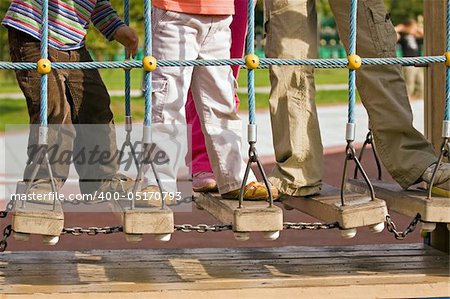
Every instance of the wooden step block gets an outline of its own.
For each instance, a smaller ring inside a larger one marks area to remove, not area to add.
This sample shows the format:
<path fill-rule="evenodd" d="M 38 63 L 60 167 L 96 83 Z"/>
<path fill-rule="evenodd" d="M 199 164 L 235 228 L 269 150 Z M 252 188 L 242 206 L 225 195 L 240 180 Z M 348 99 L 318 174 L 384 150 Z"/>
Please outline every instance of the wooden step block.
<path fill-rule="evenodd" d="M 283 228 L 283 214 L 281 208 L 274 206 L 268 208 L 268 202 L 264 201 L 244 201 L 243 207 L 239 208 L 239 202 L 236 200 L 222 200 L 220 195 L 216 193 L 195 193 L 195 204 L 208 212 L 222 223 L 225 224 L 232 224 L 234 232 L 270 232 L 281 231 Z"/>
<path fill-rule="evenodd" d="M 43 242 L 48 245 L 55 245 L 58 241 L 64 227 L 64 215 L 61 202 L 64 198 L 61 194 L 49 191 L 45 193 L 32 192 L 27 194 L 26 192 L 27 186 L 25 182 L 21 181 L 16 184 L 16 200 L 15 208 L 13 212 L 12 221 L 13 235 L 16 240 L 27 241 L 31 234 L 43 235 Z"/>
<path fill-rule="evenodd" d="M 289 197 L 282 199 L 284 205 L 295 209 L 305 213 L 323 221 L 330 222 L 338 222 L 341 229 L 349 229 L 374 225 L 385 222 L 387 210 L 385 201 L 376 198 L 373 202 L 369 196 L 356 193 L 350 194 L 346 194 L 345 199 L 345 206 L 341 205 L 340 189 L 324 184 L 320 195 L 308 197 Z"/>
<path fill-rule="evenodd" d="M 60 236 L 64 226 L 64 215 L 60 201 L 55 201 L 55 209 L 53 209 L 53 205 L 39 203 L 37 202 L 26 202 L 22 208 L 22 203 L 18 202 L 16 204 L 12 219 L 12 227 L 15 232 L 25 234 L 36 234 L 48 236 Z"/>
<path fill-rule="evenodd" d="M 174 218 L 172 210 L 166 207 L 164 209 L 158 206 L 151 206 L 143 208 L 139 207 L 131 210 L 131 201 L 126 199 L 111 202 L 111 206 L 114 212 L 121 220 L 123 227 L 123 232 L 126 234 L 153 234 L 157 235 L 166 234 L 170 234 L 174 232 Z"/>
<path fill-rule="evenodd" d="M 415 217 L 417 213 L 420 213 L 422 221 L 429 222 L 439 222 L 450 223 L 450 201 L 448 197 L 434 195 L 431 200 L 427 198 L 427 191 L 422 189 L 417 189 L 405 190 L 396 184 L 381 182 L 383 181 L 373 180 L 372 182 L 377 198 L 383 199 L 386 203 L 389 209 L 404 215 L 412 217 Z M 365 184 L 362 180 L 349 180 L 348 186 L 355 192 L 363 193 L 368 191 Z"/>

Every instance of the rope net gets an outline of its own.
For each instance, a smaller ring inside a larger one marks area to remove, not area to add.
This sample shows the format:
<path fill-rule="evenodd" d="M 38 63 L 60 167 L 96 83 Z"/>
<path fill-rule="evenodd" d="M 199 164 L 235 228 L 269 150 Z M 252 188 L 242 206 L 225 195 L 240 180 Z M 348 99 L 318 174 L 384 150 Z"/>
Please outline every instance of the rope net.
<path fill-rule="evenodd" d="M 152 19 L 152 5 L 151 0 L 144 1 L 144 17 L 145 35 L 144 48 L 145 56 L 142 61 L 128 60 L 117 62 L 113 61 L 97 62 L 61 62 L 49 63 L 48 58 L 48 10 L 49 0 L 42 0 L 41 41 L 41 59 L 37 62 L 16 63 L 12 62 L 0 62 L 0 70 L 28 70 L 39 69 L 40 64 L 48 62 L 47 72 L 41 72 L 41 92 L 40 123 L 43 137 L 40 143 L 46 145 L 47 110 L 48 88 L 47 77 L 51 69 L 117 69 L 121 68 L 125 70 L 125 111 L 127 126 L 131 131 L 130 70 L 136 68 L 143 68 L 145 72 L 143 85 L 144 89 L 145 112 L 143 121 L 144 131 L 143 142 L 147 144 L 151 143 L 151 135 L 150 130 L 151 122 L 152 72 L 155 67 L 161 67 L 242 66 L 248 69 L 249 134 L 248 139 L 250 146 L 250 160 L 258 163 L 255 149 L 256 139 L 255 84 L 254 69 L 266 69 L 271 66 L 311 66 L 315 68 L 349 68 L 348 93 L 348 118 L 346 130 L 347 154 L 353 152 L 352 144 L 355 138 L 356 122 L 354 113 L 356 102 L 356 81 L 357 71 L 361 66 L 388 65 L 415 66 L 424 66 L 436 63 L 445 63 L 447 67 L 446 74 L 446 89 L 443 136 L 447 141 L 450 136 L 450 12 L 447 8 L 447 19 L 446 34 L 447 38 L 446 51 L 442 56 L 373 58 L 362 58 L 357 55 L 357 32 L 358 0 L 350 0 L 349 46 L 347 59 L 292 59 L 254 58 L 255 18 L 255 0 L 248 0 L 248 30 L 246 42 L 246 58 L 237 59 L 197 60 L 162 60 L 156 61 L 152 55 L 152 31 L 151 27 Z M 130 0 L 124 0 L 124 22 L 129 25 L 129 18 Z M 450 0 L 447 0 L 447 7 L 450 7 Z M 149 61 L 155 64 L 149 68 Z M 354 155 L 349 155 L 351 159 L 355 159 Z M 248 62 L 253 58 L 253 64 Z"/>

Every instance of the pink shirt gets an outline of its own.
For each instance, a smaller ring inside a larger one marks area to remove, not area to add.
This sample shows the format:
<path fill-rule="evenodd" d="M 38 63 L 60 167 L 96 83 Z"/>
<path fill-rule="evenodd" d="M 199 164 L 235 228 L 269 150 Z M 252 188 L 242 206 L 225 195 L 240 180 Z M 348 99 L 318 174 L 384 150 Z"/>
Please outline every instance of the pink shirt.
<path fill-rule="evenodd" d="M 165 10 L 178 12 L 191 14 L 212 15 L 234 15 L 234 0 L 153 0 L 152 2 L 153 6 Z"/>

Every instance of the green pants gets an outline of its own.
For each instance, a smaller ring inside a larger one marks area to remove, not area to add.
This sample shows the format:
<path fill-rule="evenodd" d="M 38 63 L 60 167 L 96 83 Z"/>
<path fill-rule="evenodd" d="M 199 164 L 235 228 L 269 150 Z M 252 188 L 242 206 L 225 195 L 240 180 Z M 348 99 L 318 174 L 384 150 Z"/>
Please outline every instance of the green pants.
<path fill-rule="evenodd" d="M 314 99 L 314 69 L 309 67 L 273 66 L 270 70 L 271 85 L 270 106 L 274 146 L 277 164 L 270 176 L 270 181 L 283 193 L 295 196 L 309 195 L 320 191 L 322 179 L 323 150 Z M 357 73 L 357 87 L 369 116 L 369 125 L 373 133 L 375 146 L 384 165 L 391 175 L 402 187 L 406 188 L 419 181 L 425 169 L 438 159 L 430 143 L 412 125 L 412 113 L 407 94 L 406 86 L 401 74 L 401 66 L 363 66 Z M 272 58 L 317 58 L 317 14 L 314 0 L 265 0 L 267 40 L 266 45 L 266 56 Z M 357 52 L 361 57 L 395 57 L 396 34 L 382 0 L 360 0 L 358 5 Z M 338 0 L 329 0 L 342 41 L 348 49 L 349 8 L 350 1 Z"/>

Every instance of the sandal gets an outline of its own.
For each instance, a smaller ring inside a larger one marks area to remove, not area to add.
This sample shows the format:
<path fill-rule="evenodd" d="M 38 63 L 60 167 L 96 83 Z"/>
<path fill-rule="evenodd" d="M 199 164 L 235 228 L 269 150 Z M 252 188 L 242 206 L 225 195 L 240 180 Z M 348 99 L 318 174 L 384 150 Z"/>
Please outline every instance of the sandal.
<path fill-rule="evenodd" d="M 253 181 L 245 186 L 243 200 L 269 200 L 269 194 L 266 188 L 265 184 L 255 181 Z M 238 200 L 240 193 L 240 188 L 226 193 L 221 195 L 223 199 L 231 199 Z M 279 195 L 278 189 L 275 187 L 270 185 L 270 191 L 271 189 L 273 199 L 278 199 Z"/>

